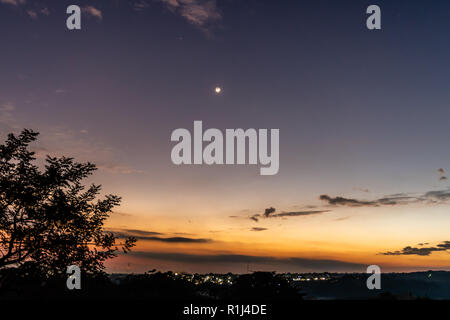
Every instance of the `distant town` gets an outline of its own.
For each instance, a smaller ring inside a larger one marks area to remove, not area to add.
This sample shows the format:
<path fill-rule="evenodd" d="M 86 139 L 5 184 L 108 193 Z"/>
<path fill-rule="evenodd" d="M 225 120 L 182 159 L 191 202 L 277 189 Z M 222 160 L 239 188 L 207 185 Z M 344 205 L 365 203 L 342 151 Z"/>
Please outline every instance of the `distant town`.
<path fill-rule="evenodd" d="M 134 278 L 150 278 L 161 277 L 181 283 L 184 282 L 193 285 L 201 296 L 214 299 L 220 297 L 213 295 L 220 290 L 226 290 L 235 286 L 245 278 L 249 281 L 251 287 L 257 287 L 261 285 L 258 281 L 266 281 L 275 280 L 274 287 L 285 285 L 300 295 L 303 300 L 367 299 L 382 299 L 403 300 L 426 299 L 450 299 L 450 271 L 434 271 L 403 273 L 390 273 L 382 274 L 382 290 L 367 290 L 366 283 L 369 274 L 361 273 L 283 273 L 279 274 L 267 272 L 256 272 L 249 274 L 235 274 L 231 273 L 221 274 L 212 273 L 206 274 L 193 274 L 181 272 L 167 272 L 163 273 L 154 270 L 142 275 L 118 274 L 111 274 L 109 277 L 114 284 L 120 285 Z"/>

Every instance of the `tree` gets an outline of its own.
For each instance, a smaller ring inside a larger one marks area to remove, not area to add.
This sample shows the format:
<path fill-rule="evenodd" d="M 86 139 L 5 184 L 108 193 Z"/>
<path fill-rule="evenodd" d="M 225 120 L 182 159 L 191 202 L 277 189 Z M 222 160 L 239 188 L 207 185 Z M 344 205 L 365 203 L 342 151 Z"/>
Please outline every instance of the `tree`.
<path fill-rule="evenodd" d="M 86 189 L 82 184 L 82 180 L 93 173 L 97 169 L 93 163 L 76 163 L 73 158 L 63 157 L 58 158 L 46 156 L 44 168 L 40 170 L 35 163 L 34 153 L 28 150 L 29 144 L 35 140 L 39 133 L 26 129 L 19 135 L 9 134 L 5 144 L 0 146 L 0 270 L 7 268 L 26 268 L 31 266 L 41 274 L 50 277 L 63 274 L 69 265 L 77 265 L 87 274 L 103 274 L 105 261 L 116 256 L 119 249 L 128 252 L 135 244 L 136 238 L 126 238 L 120 244 L 114 234 L 105 232 L 104 223 L 114 207 L 120 204 L 120 197 L 113 195 L 106 195 L 104 199 L 96 199 L 102 186 L 93 184 Z"/>

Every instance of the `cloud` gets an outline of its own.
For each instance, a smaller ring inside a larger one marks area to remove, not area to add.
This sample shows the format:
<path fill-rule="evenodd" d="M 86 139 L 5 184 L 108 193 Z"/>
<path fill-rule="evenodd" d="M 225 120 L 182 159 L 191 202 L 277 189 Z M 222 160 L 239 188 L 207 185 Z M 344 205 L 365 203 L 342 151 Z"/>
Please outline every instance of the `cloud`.
<path fill-rule="evenodd" d="M 24 0 L 0 0 L 0 3 L 5 4 L 11 5 L 14 6 L 24 5 L 27 2 Z"/>
<path fill-rule="evenodd" d="M 439 180 L 442 181 L 449 179 L 445 176 L 445 170 L 442 168 L 440 168 L 437 170 L 440 177 Z"/>
<path fill-rule="evenodd" d="M 9 6 L 18 7 L 22 6 L 24 7 L 24 11 L 29 17 L 33 19 L 37 19 L 39 15 L 43 15 L 47 16 L 51 13 L 47 7 L 43 7 L 43 8 L 38 5 L 37 6 L 34 2 L 32 6 L 30 0 L 27 4 L 27 0 L 0 0 L 0 4 L 11 5 Z"/>
<path fill-rule="evenodd" d="M 213 241 L 212 239 L 197 238 L 183 237 L 160 237 L 165 235 L 159 232 L 149 231 L 134 229 L 106 229 L 107 232 L 112 232 L 117 238 L 121 238 L 134 237 L 138 240 L 153 241 L 163 242 L 168 243 L 209 243 Z"/>
<path fill-rule="evenodd" d="M 438 201 L 445 201 L 449 199 L 450 199 L 450 189 L 446 189 L 448 190 L 444 190 L 430 191 L 426 193 L 425 192 L 424 198 L 431 200 Z"/>
<path fill-rule="evenodd" d="M 278 258 L 267 256 L 255 256 L 235 254 L 221 254 L 211 255 L 193 254 L 162 252 L 153 252 L 131 251 L 129 255 L 145 258 L 179 262 L 197 264 L 247 264 L 249 263 L 261 265 L 266 265 L 278 269 L 287 267 L 320 272 L 327 271 L 333 272 L 346 271 L 364 271 L 367 266 L 361 264 L 337 260 L 325 259 L 318 259 L 299 257 Z"/>
<path fill-rule="evenodd" d="M 268 218 L 266 217 L 270 217 L 268 216 L 276 211 L 276 209 L 272 207 L 265 209 L 264 216 L 264 217 Z"/>
<path fill-rule="evenodd" d="M 325 194 L 320 196 L 319 199 L 327 202 L 329 205 L 336 206 L 362 207 L 364 206 L 368 207 L 370 206 L 375 207 L 389 205 L 387 206 L 400 205 L 404 205 L 414 203 L 444 203 L 450 199 L 450 188 L 445 190 L 440 190 L 430 191 L 425 193 L 421 195 L 414 195 L 405 193 L 389 195 L 384 197 L 373 200 L 360 200 L 351 198 L 347 198 L 339 196 L 335 197 L 331 197 Z"/>
<path fill-rule="evenodd" d="M 124 236 L 128 237 L 129 236 L 148 236 L 163 235 L 163 234 L 159 232 L 149 231 L 134 229 L 105 229 L 106 231 L 113 232 L 117 232 Z"/>
<path fill-rule="evenodd" d="M 103 18 L 102 11 L 92 6 L 87 6 L 82 8 L 82 12 L 88 15 L 89 16 L 97 18 L 98 20 L 102 20 Z"/>
<path fill-rule="evenodd" d="M 252 221 L 258 222 L 260 218 L 273 218 L 288 217 L 303 216 L 319 214 L 327 212 L 329 212 L 329 210 L 311 210 L 299 211 L 285 212 L 275 213 L 276 209 L 272 207 L 268 208 L 266 208 L 263 214 L 256 214 L 249 217 L 249 219 L 254 220 Z"/>
<path fill-rule="evenodd" d="M 250 231 L 254 231 L 256 232 L 269 230 L 266 228 L 256 227 L 252 227 L 254 228 L 250 229 Z"/>
<path fill-rule="evenodd" d="M 270 216 L 270 218 L 282 217 L 286 217 L 305 216 L 319 214 L 329 212 L 329 210 L 311 210 L 309 211 L 303 211 L 287 212 L 283 212 L 275 214 Z"/>
<path fill-rule="evenodd" d="M 37 19 L 38 17 L 38 15 L 36 11 L 30 9 L 25 12 L 29 15 L 27 16 L 29 16 L 33 19 Z"/>
<path fill-rule="evenodd" d="M 166 6 L 169 10 L 181 16 L 189 23 L 195 26 L 208 33 L 209 33 L 222 18 L 221 14 L 217 8 L 215 0 L 161 0 Z"/>
<path fill-rule="evenodd" d="M 149 5 L 146 1 L 142 0 L 140 0 L 134 3 L 133 4 L 133 9 L 136 11 L 141 11 L 149 7 Z"/>
<path fill-rule="evenodd" d="M 441 243 L 440 243 L 433 247 L 422 247 L 420 248 L 408 246 L 399 251 L 392 251 L 381 253 L 379 254 L 383 255 L 392 256 L 407 255 L 411 255 L 428 256 L 433 252 L 450 250 L 450 241 L 445 241 Z M 419 243 L 419 247 L 420 246 L 427 244 L 428 243 Z"/>
<path fill-rule="evenodd" d="M 372 200 L 364 200 L 339 196 L 333 197 L 326 194 L 320 195 L 319 199 L 326 202 L 329 206 L 365 207 L 393 206 L 398 205 L 404 205 L 416 203 L 433 204 L 445 204 L 449 203 L 450 197 L 450 188 L 442 190 L 435 190 L 426 192 L 421 194 L 405 193 L 390 194 L 383 197 Z M 247 216 L 248 219 L 258 222 L 261 219 L 290 217 L 316 215 L 326 213 L 332 210 L 326 210 L 327 206 L 318 206 L 310 205 L 302 208 L 309 208 L 313 209 L 317 208 L 317 210 L 306 210 L 282 212 L 276 213 L 276 209 L 273 207 L 266 208 L 263 213 Z M 349 218 L 348 217 L 336 219 L 338 222 Z M 238 216 L 229 216 L 233 218 L 238 218 Z"/>
<path fill-rule="evenodd" d="M 354 199 L 341 197 L 340 196 L 336 197 L 331 197 L 328 195 L 324 194 L 319 197 L 319 199 L 328 202 L 328 204 L 333 205 L 355 206 L 369 206 L 376 205 L 376 202 L 370 201 L 362 201 Z"/>
<path fill-rule="evenodd" d="M 344 217 L 336 218 L 335 221 L 342 221 L 347 220 L 351 217 L 347 216 L 346 216 Z"/>
<path fill-rule="evenodd" d="M 156 241 L 168 243 L 209 243 L 213 241 L 210 239 L 198 238 L 178 237 L 160 238 L 162 237 L 150 237 L 138 236 L 137 239 L 139 240 Z"/>

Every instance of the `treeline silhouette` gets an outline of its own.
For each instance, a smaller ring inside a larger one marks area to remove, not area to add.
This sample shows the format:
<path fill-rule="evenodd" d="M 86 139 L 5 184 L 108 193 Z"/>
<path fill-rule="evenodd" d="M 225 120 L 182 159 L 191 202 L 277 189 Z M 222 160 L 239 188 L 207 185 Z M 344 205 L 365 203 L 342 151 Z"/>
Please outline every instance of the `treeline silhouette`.
<path fill-rule="evenodd" d="M 224 285 L 208 282 L 195 284 L 185 279 L 176 278 L 172 272 L 153 272 L 136 275 L 132 274 L 123 276 L 119 284 L 114 282 L 107 275 L 101 274 L 82 277 L 82 288 L 78 290 L 70 290 L 66 288 L 66 277 L 53 277 L 44 281 L 41 276 L 36 274 L 19 274 L 16 269 L 10 269 L 3 272 L 2 277 L 7 276 L 11 280 L 0 293 L 0 300 L 9 299 L 110 299 L 150 300 L 223 301 L 241 301 L 297 301 L 302 300 L 302 295 L 294 288 L 280 275 L 273 272 L 258 272 L 236 276 L 235 281 L 230 285 Z"/>

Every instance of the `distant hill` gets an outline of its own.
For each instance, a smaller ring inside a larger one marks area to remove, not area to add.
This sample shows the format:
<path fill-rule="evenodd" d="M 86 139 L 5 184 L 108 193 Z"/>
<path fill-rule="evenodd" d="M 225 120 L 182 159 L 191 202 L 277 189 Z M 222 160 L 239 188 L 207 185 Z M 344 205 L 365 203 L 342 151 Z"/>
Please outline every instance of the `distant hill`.
<path fill-rule="evenodd" d="M 306 294 L 306 299 L 372 299 L 376 298 L 397 299 L 416 299 L 420 298 L 427 299 L 450 299 L 450 272 L 442 271 L 431 271 L 429 272 L 399 273 L 390 273 L 381 275 L 381 290 L 368 290 L 366 284 L 367 274 L 351 274 L 339 275 L 335 274 L 331 276 L 330 280 L 324 281 L 319 281 L 303 282 L 298 285 L 299 290 Z"/>

